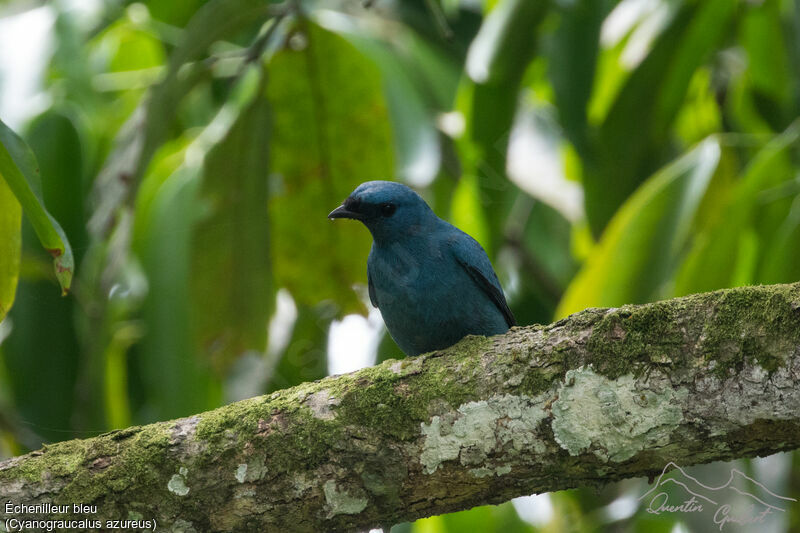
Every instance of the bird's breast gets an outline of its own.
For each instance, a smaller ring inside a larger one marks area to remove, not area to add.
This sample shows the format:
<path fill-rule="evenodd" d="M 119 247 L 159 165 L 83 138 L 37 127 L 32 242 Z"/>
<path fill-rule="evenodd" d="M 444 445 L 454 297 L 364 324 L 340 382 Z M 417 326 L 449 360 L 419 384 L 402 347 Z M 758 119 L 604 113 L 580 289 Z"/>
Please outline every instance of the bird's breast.
<path fill-rule="evenodd" d="M 403 299 L 411 302 L 433 296 L 438 292 L 447 290 L 449 285 L 454 283 L 452 265 L 447 264 L 441 250 L 435 249 L 428 249 L 423 253 L 402 244 L 392 244 L 386 252 L 371 254 L 368 266 L 374 287 L 376 291 L 385 295 L 385 300 L 378 299 L 381 303 L 396 299 Z"/>

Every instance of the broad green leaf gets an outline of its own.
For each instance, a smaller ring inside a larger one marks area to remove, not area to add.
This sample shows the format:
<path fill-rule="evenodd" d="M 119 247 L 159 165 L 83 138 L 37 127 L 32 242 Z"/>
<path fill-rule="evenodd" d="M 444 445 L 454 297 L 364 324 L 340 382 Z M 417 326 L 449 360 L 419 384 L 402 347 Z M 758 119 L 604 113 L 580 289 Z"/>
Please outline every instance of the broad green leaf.
<path fill-rule="evenodd" d="M 749 285 L 754 280 L 757 266 L 759 240 L 757 235 L 752 228 L 747 228 L 738 235 L 737 257 L 732 258 L 734 266 L 730 285 L 734 287 Z"/>
<path fill-rule="evenodd" d="M 378 61 L 383 71 L 386 97 L 392 120 L 398 162 L 397 175 L 407 181 L 414 183 L 429 183 L 439 170 L 441 159 L 438 134 L 433 118 L 421 96 L 411 82 L 399 62 L 389 60 L 395 56 L 387 54 L 385 58 Z"/>
<path fill-rule="evenodd" d="M 750 6 L 742 20 L 742 41 L 748 56 L 748 75 L 755 88 L 773 96 L 778 100 L 785 98 L 790 88 L 789 81 L 790 75 L 780 16 L 780 2 L 773 0 L 768 0 L 757 6 Z"/>
<path fill-rule="evenodd" d="M 376 37 L 364 34 L 350 21 L 342 16 L 334 17 L 319 17 L 320 25 L 344 37 L 360 51 L 372 59 L 380 69 L 382 76 L 387 105 L 390 113 L 397 156 L 396 175 L 406 181 L 412 183 L 426 183 L 431 181 L 438 171 L 441 158 L 438 135 L 432 113 L 430 113 L 419 89 L 415 85 L 406 65 L 401 60 L 396 51 Z"/>
<path fill-rule="evenodd" d="M 632 533 L 670 533 L 678 529 L 678 523 L 682 529 L 686 528 L 685 524 L 677 518 L 666 513 L 658 514 L 648 513 L 640 507 L 639 511 L 633 523 Z"/>
<path fill-rule="evenodd" d="M 583 268 L 571 283 L 558 307 L 556 314 L 559 318 L 588 307 L 603 306 L 616 306 L 628 303 L 640 303 L 652 300 L 660 295 L 664 284 L 676 267 L 681 252 L 688 240 L 692 221 L 720 160 L 720 148 L 717 139 L 709 138 L 690 152 L 652 176 L 616 213 L 603 237 L 592 252 Z"/>
<path fill-rule="evenodd" d="M 433 516 L 426 518 L 415 521 L 411 525 L 411 533 L 447 533 L 446 525 L 442 516 Z"/>
<path fill-rule="evenodd" d="M 160 0 L 147 0 L 145 3 L 150 11 L 152 17 L 177 27 L 185 27 L 188 22 L 191 18 L 202 6 L 208 0 L 184 0 L 180 2 L 164 2 Z"/>
<path fill-rule="evenodd" d="M 384 328 L 383 334 L 378 345 L 376 356 L 376 365 L 390 359 L 402 359 L 406 357 L 404 353 L 402 352 L 386 329 Z"/>
<path fill-rule="evenodd" d="M 108 55 L 108 72 L 128 72 L 152 68 L 163 64 L 165 59 L 164 48 L 160 40 L 155 36 L 128 20 L 122 19 L 106 29 L 102 35 L 98 36 L 103 41 L 100 46 Z"/>
<path fill-rule="evenodd" d="M 13 303 L 16 291 L 20 267 L 21 247 L 21 206 L 4 180 L 0 178 L 0 323 L 3 320 Z"/>
<path fill-rule="evenodd" d="M 594 506 L 588 505 L 584 501 L 590 488 L 566 490 L 550 493 L 552 508 L 552 517 L 550 521 L 543 529 L 547 531 L 568 531 L 576 533 L 596 533 L 598 522 L 597 517 L 589 514 Z"/>
<path fill-rule="evenodd" d="M 531 2 L 524 0 L 501 0 L 485 19 L 470 48 L 467 59 L 466 70 L 474 82 L 474 90 L 465 84 L 462 88 L 461 101 L 466 102 L 465 96 L 469 94 L 468 132 L 488 160 L 496 152 L 504 162 L 505 154 L 504 147 L 516 108 L 518 90 L 525 69 L 533 57 L 536 44 L 537 29 L 547 13 L 548 2 Z M 493 169 L 500 175 L 504 175 L 504 167 Z"/>
<path fill-rule="evenodd" d="M 669 136 L 669 128 L 682 104 L 693 73 L 716 47 L 734 13 L 735 3 L 727 0 L 688 1 L 657 40 L 649 54 L 628 78 L 596 134 L 593 144 L 593 156 L 584 174 L 584 186 L 587 218 L 595 236 L 599 236 L 610 219 L 625 200 L 657 167 L 664 158 L 664 152 Z"/>
<path fill-rule="evenodd" d="M 199 195 L 206 212 L 193 232 L 191 281 L 193 305 L 193 328 L 202 353 L 208 354 L 215 362 L 224 366 L 246 350 L 264 351 L 266 347 L 267 326 L 275 297 L 272 284 L 269 217 L 267 207 L 269 197 L 267 172 L 269 145 L 270 111 L 263 87 L 259 87 L 251 103 L 241 111 L 225 136 L 206 154 Z"/>
<path fill-rule="evenodd" d="M 144 239 L 150 230 L 147 226 L 151 220 L 151 216 L 155 201 L 162 186 L 185 162 L 187 149 L 196 141 L 197 132 L 186 132 L 183 136 L 171 141 L 165 142 L 154 155 L 152 162 L 147 173 L 143 179 L 138 191 L 135 206 L 136 217 L 133 227 L 133 236 L 134 242 Z"/>
<path fill-rule="evenodd" d="M 770 135 L 776 132 L 763 117 L 754 101 L 754 94 L 746 76 L 741 75 L 731 81 L 726 98 L 726 114 L 730 116 L 731 128 L 735 131 L 742 131 L 751 134 Z"/>
<path fill-rule="evenodd" d="M 111 339 L 105 352 L 105 371 L 103 377 L 104 387 L 105 413 L 108 427 L 116 429 L 130 426 L 132 422 L 129 400 L 128 380 L 128 352 L 130 348 L 141 336 L 140 325 L 127 323 L 117 329 Z"/>
<path fill-rule="evenodd" d="M 330 299 L 341 305 L 344 312 L 364 309 L 351 286 L 354 281 L 366 282 L 366 260 L 371 240 L 366 228 L 348 221 L 329 222 L 325 215 L 337 206 L 362 182 L 377 179 L 391 179 L 393 167 L 392 141 L 386 104 L 382 90 L 380 72 L 373 62 L 342 38 L 308 21 L 303 21 L 292 40 L 297 46 L 278 52 L 269 64 L 267 90 L 273 110 L 272 173 L 275 184 L 269 210 L 273 239 L 273 262 L 276 285 L 288 288 L 299 306 L 311 306 L 324 299 Z"/>
<path fill-rule="evenodd" d="M 462 136 L 456 143 L 462 166 L 461 180 L 453 196 L 453 200 L 460 201 L 465 193 L 476 196 L 471 206 L 480 210 L 473 213 L 476 221 L 473 225 L 485 225 L 486 229 L 481 243 L 491 258 L 495 254 L 496 243 L 502 242 L 505 223 L 519 190 L 506 174 L 506 159 L 508 140 L 516 110 L 516 98 L 519 91 L 518 81 L 496 84 L 476 84 L 466 80 L 460 91 L 458 108 L 467 119 L 467 135 Z"/>
<path fill-rule="evenodd" d="M 58 222 L 49 214 L 44 204 L 36 159 L 33 153 L 20 137 L 0 120 L 0 175 L 17 198 L 33 227 L 42 245 L 54 258 L 55 273 L 64 294 L 69 291 L 74 271 L 74 260 L 71 248 L 66 236 Z"/>
<path fill-rule="evenodd" d="M 407 41 L 391 39 L 394 51 L 404 65 L 407 76 L 415 82 L 428 97 L 428 105 L 436 109 L 448 110 L 452 109 L 461 73 L 460 59 L 447 54 L 414 32 L 410 31 L 406 34 Z"/>
<path fill-rule="evenodd" d="M 624 37 L 612 43 L 606 43 L 606 46 L 599 50 L 595 68 L 594 82 L 587 110 L 587 120 L 593 126 L 601 124 L 608 114 L 608 112 L 631 73 L 628 66 L 623 62 L 624 53 L 633 33 L 629 31 Z"/>

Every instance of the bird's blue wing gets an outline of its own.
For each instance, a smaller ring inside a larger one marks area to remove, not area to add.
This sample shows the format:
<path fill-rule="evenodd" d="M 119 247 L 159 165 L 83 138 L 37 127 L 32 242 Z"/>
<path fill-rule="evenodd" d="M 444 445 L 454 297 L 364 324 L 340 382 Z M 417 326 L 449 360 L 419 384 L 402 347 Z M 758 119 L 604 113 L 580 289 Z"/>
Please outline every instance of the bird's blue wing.
<path fill-rule="evenodd" d="M 367 273 L 368 275 L 368 289 L 370 301 L 374 308 L 379 308 L 377 297 L 372 279 L 368 269 Z"/>
<path fill-rule="evenodd" d="M 489 298 L 503 315 L 509 327 L 516 326 L 516 320 L 508 306 L 501 286 L 487 255 L 478 242 L 468 235 L 458 230 L 459 235 L 451 240 L 451 248 L 457 261 L 466 271 L 477 285 Z"/>

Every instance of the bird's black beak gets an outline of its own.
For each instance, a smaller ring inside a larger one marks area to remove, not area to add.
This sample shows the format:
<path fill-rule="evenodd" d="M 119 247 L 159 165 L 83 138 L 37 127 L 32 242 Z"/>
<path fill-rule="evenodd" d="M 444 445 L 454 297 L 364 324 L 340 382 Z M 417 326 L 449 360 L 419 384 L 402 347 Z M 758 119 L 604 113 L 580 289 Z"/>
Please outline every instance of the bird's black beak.
<path fill-rule="evenodd" d="M 347 218 L 357 220 L 364 220 L 364 215 L 360 213 L 350 210 L 343 204 L 335 209 L 329 213 L 328 218 L 330 219 L 343 218 Z"/>

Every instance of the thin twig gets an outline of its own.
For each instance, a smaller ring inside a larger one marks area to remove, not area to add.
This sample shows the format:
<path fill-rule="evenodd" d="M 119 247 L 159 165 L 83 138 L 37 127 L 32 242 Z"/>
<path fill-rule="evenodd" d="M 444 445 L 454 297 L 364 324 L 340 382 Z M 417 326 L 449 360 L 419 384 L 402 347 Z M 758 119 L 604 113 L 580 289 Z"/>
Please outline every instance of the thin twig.
<path fill-rule="evenodd" d="M 449 41 L 454 37 L 454 33 L 449 25 L 445 14 L 442 8 L 436 0 L 426 0 L 426 5 L 434 17 L 434 20 L 438 29 L 441 33 L 443 38 Z"/>
<path fill-rule="evenodd" d="M 262 57 L 266 49 L 285 17 L 294 12 L 294 3 L 285 2 L 275 8 L 273 12 L 273 18 L 268 21 L 262 28 L 262 30 L 252 44 L 247 48 L 244 61 L 239 70 L 237 77 L 241 76 L 248 65 L 256 61 Z"/>

